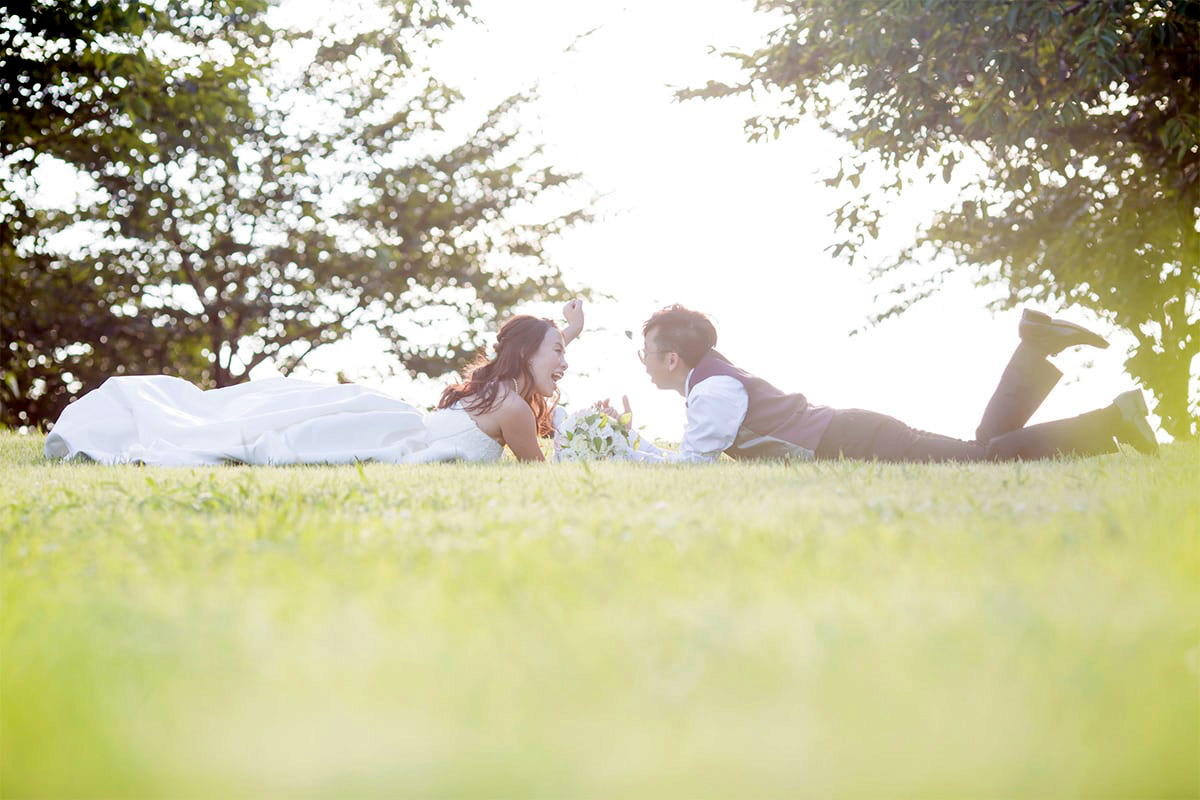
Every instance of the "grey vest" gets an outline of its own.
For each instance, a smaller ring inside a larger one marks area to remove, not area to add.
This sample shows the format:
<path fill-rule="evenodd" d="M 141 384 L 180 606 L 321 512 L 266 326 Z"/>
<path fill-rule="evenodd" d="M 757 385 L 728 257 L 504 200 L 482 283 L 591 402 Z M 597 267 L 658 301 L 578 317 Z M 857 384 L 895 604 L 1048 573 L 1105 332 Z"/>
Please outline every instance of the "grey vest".
<path fill-rule="evenodd" d="M 734 442 L 725 452 L 735 459 L 772 459 L 777 458 L 812 459 L 822 436 L 834 413 L 831 407 L 811 405 L 802 394 L 786 394 L 765 381 L 738 368 L 713 349 L 704 355 L 691 372 L 686 389 L 687 393 L 704 380 L 716 376 L 732 377 L 741 383 L 748 395 L 747 412 Z"/>

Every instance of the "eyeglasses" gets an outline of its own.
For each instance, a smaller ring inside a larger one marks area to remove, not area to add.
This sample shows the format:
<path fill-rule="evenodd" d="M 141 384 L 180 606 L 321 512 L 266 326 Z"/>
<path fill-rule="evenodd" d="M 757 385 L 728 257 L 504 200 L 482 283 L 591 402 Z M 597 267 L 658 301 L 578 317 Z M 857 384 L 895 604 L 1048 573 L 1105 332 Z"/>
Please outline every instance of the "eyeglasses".
<path fill-rule="evenodd" d="M 645 363 L 646 357 L 647 355 L 660 354 L 671 352 L 676 352 L 672 350 L 655 350 L 651 351 L 639 350 L 638 353 L 639 360 L 643 363 Z"/>

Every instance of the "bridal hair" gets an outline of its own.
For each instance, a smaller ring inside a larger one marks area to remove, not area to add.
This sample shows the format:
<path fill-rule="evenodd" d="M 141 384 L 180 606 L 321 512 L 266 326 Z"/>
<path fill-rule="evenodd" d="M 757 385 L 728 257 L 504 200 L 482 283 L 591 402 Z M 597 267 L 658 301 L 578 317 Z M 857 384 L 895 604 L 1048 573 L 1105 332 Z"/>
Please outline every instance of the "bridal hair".
<path fill-rule="evenodd" d="M 500 328 L 494 348 L 495 354 L 492 360 L 483 355 L 467 368 L 466 379 L 445 389 L 438 403 L 437 408 L 448 408 L 461 400 L 467 409 L 478 414 L 488 413 L 498 404 L 501 386 L 512 386 L 523 378 L 530 396 L 522 396 L 534 412 L 539 436 L 552 435 L 552 411 L 557 399 L 557 393 L 550 401 L 533 390 L 534 381 L 528 367 L 529 361 L 542 344 L 548 331 L 557 328 L 551 320 L 521 314 L 510 319 Z"/>
<path fill-rule="evenodd" d="M 707 316 L 702 313 L 674 304 L 655 313 L 643 324 L 643 335 L 648 335 L 652 330 L 656 331 L 655 340 L 661 348 L 677 353 L 687 365 L 695 366 L 707 352 L 715 347 L 717 340 L 717 333 L 713 324 Z"/>

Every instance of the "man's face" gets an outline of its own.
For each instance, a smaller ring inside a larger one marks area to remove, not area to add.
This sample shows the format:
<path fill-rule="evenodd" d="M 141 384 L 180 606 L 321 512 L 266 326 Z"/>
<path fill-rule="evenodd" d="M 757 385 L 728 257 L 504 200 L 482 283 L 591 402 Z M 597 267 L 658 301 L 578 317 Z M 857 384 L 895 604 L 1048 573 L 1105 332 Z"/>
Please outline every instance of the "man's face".
<path fill-rule="evenodd" d="M 644 335 L 644 348 L 641 355 L 646 372 L 653 384 L 660 389 L 682 391 L 679 372 L 682 365 L 682 361 L 677 353 L 664 347 L 657 339 L 657 329 L 652 329 Z"/>

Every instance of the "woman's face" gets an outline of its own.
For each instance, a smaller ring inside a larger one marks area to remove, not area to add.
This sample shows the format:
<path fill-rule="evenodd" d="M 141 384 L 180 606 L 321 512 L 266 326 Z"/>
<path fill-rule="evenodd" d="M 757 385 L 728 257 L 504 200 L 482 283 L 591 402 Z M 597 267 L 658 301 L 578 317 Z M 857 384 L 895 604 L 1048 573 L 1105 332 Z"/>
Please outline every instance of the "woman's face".
<path fill-rule="evenodd" d="M 551 327 L 547 331 L 540 346 L 529 359 L 528 365 L 533 381 L 533 390 L 545 397 L 553 396 L 557 387 L 557 383 L 562 377 L 568 366 L 565 356 L 565 345 L 561 333 L 555 328 Z"/>

